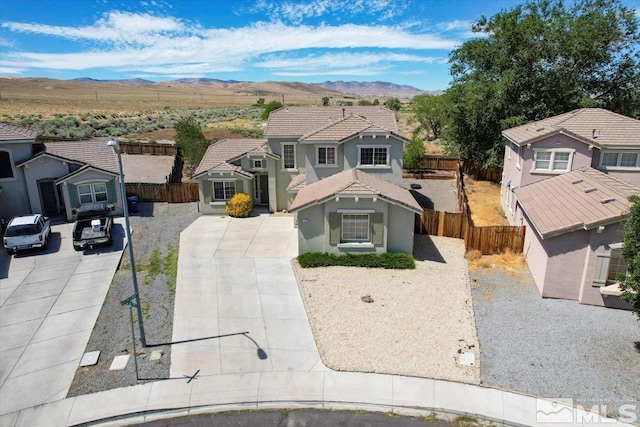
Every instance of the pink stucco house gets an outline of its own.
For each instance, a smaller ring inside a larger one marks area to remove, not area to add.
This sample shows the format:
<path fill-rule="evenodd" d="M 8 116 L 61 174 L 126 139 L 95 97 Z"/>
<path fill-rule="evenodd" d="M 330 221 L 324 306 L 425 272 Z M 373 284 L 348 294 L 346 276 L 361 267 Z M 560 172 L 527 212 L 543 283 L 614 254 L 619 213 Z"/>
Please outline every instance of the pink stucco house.
<path fill-rule="evenodd" d="M 571 299 L 587 304 L 624 308 L 629 308 L 619 297 L 620 292 L 615 280 L 616 275 L 625 272 L 626 264 L 621 255 L 622 239 L 620 227 L 630 207 L 629 195 L 640 194 L 640 121 L 602 109 L 580 109 L 568 113 L 505 130 L 502 134 L 507 139 L 501 192 L 504 211 L 511 225 L 527 225 L 524 252 L 530 270 L 543 297 Z"/>

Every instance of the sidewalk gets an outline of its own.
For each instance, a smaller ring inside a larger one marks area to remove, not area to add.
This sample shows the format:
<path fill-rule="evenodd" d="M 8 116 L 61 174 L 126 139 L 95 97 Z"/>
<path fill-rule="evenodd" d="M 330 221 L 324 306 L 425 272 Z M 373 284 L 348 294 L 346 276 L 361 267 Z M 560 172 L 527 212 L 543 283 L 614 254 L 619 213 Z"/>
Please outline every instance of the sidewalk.
<path fill-rule="evenodd" d="M 580 414 L 570 408 L 518 394 L 479 386 L 435 380 L 376 374 L 332 372 L 262 372 L 238 374 L 225 374 L 199 377 L 188 383 L 186 379 L 161 381 L 62 400 L 4 415 L 0 419 L 2 427 L 27 426 L 68 426 L 112 418 L 110 426 L 127 425 L 164 418 L 211 412 L 281 408 L 300 408 L 365 410 L 423 416 L 436 412 L 461 415 L 467 414 L 494 422 L 515 425 L 548 426 L 553 425 L 580 426 L 584 424 Z M 596 416 L 588 419 L 587 425 L 631 425 L 607 421 Z M 572 417 L 573 422 L 566 422 L 566 416 Z"/>

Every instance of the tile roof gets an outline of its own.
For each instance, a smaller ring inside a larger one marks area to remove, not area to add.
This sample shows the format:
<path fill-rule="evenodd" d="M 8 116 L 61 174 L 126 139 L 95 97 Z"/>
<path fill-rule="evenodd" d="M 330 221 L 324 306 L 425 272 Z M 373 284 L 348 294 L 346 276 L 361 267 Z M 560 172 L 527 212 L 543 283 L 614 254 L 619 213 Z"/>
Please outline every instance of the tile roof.
<path fill-rule="evenodd" d="M 632 118 L 599 108 L 584 108 L 505 130 L 501 134 L 520 145 L 524 145 L 558 133 L 566 134 L 598 147 L 640 147 L 640 121 Z"/>
<path fill-rule="evenodd" d="M 158 183 L 163 184 L 167 182 L 167 176 L 171 174 L 174 163 L 174 156 L 146 155 L 136 155 L 122 154 L 123 173 L 125 177 L 124 181 L 127 183 Z"/>
<path fill-rule="evenodd" d="M 400 138 L 404 138 L 388 130 L 383 128 L 360 116 L 349 115 L 336 121 L 330 122 L 318 129 L 312 131 L 302 136 L 298 141 L 336 141 L 340 142 L 361 133 L 380 133 L 393 134 Z"/>
<path fill-rule="evenodd" d="M 45 143 L 45 152 L 68 159 L 92 165 L 98 168 L 119 174 L 116 152 L 112 148 L 106 145 L 106 140 L 85 140 L 83 141 L 62 141 Z"/>
<path fill-rule="evenodd" d="M 219 163 L 224 163 L 237 158 L 249 152 L 255 151 L 267 153 L 266 147 L 267 141 L 264 139 L 226 139 L 217 142 L 209 146 L 199 165 L 195 170 L 194 177 L 207 171 L 215 166 L 220 167 Z M 229 165 L 235 168 L 237 166 Z"/>
<path fill-rule="evenodd" d="M 353 168 L 330 176 L 321 180 L 307 185 L 299 191 L 289 210 L 293 212 L 315 204 L 320 203 L 337 196 L 352 196 L 356 195 L 371 196 L 377 196 L 402 206 L 417 213 L 424 211 L 409 191 L 373 175 L 364 172 L 356 168 Z"/>
<path fill-rule="evenodd" d="M 515 189 L 517 199 L 527 216 L 544 239 L 550 237 L 581 229 L 592 229 L 598 226 L 618 222 L 626 216 L 631 204 L 628 200 L 629 195 L 640 194 L 640 189 L 592 168 L 582 168 Z"/>
<path fill-rule="evenodd" d="M 300 174 L 293 177 L 289 185 L 287 186 L 286 191 L 289 192 L 296 192 L 306 187 L 306 174 Z"/>
<path fill-rule="evenodd" d="M 8 141 L 31 140 L 35 140 L 37 133 L 36 131 L 24 128 L 14 125 L 6 123 L 0 123 L 0 141 Z"/>
<path fill-rule="evenodd" d="M 264 136 L 295 136 L 300 137 L 329 124 L 335 122 L 351 115 L 360 116 L 388 131 L 398 133 L 398 129 L 395 114 L 391 109 L 379 106 L 288 106 L 271 112 L 264 132 Z"/>

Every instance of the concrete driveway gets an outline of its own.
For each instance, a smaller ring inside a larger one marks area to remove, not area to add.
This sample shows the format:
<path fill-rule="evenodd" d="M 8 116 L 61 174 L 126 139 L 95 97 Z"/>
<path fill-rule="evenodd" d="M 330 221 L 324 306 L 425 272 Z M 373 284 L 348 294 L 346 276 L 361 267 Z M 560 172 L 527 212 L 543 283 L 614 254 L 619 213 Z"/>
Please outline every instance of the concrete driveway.
<path fill-rule="evenodd" d="M 324 370 L 313 337 L 291 264 L 291 259 L 297 255 L 297 231 L 293 226 L 293 216 L 263 215 L 241 219 L 225 217 L 205 216 L 198 219 L 181 233 L 171 355 L 171 378 L 192 375 L 199 370 L 199 375 L 209 375 L 254 372 Z"/>
<path fill-rule="evenodd" d="M 49 248 L 45 251 L 26 252 L 9 257 L 3 249 L 0 258 L 0 415 L 65 398 L 71 384 L 116 269 L 121 257 L 124 244 L 124 231 L 121 225 L 114 227 L 114 247 L 84 252 L 73 251 L 71 233 L 73 224 L 53 225 Z"/>

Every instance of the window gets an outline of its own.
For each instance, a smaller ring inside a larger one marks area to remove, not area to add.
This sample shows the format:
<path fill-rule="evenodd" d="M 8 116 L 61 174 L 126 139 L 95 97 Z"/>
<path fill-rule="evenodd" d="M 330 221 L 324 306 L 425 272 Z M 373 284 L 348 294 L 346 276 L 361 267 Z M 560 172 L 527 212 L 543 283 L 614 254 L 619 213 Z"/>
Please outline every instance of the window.
<path fill-rule="evenodd" d="M 640 168 L 640 152 L 616 152 L 604 151 L 602 154 L 600 163 L 601 167 L 608 168 Z"/>
<path fill-rule="evenodd" d="M 80 204 L 93 203 L 100 202 L 104 202 L 108 201 L 107 186 L 105 182 L 98 182 L 100 183 L 86 184 L 81 184 L 77 185 L 77 188 Z"/>
<path fill-rule="evenodd" d="M 327 165 L 336 166 L 336 147 L 317 147 L 317 165 Z"/>
<path fill-rule="evenodd" d="M 295 144 L 282 144 L 282 151 L 283 169 L 296 169 L 295 148 Z"/>
<path fill-rule="evenodd" d="M 627 271 L 627 264 L 622 254 L 622 249 L 614 249 L 612 248 L 606 284 L 612 284 L 617 282 L 617 278 L 621 275 L 625 275 Z"/>
<path fill-rule="evenodd" d="M 341 240 L 347 242 L 369 241 L 369 231 L 370 227 L 368 214 L 342 214 L 342 235 Z"/>
<path fill-rule="evenodd" d="M 0 180 L 5 179 L 12 179 L 15 177 L 13 164 L 10 151 L 0 149 Z"/>
<path fill-rule="evenodd" d="M 390 165 L 389 152 L 389 146 L 359 146 L 359 159 L 358 166 L 364 166 L 373 167 L 388 166 Z"/>
<path fill-rule="evenodd" d="M 252 159 L 253 168 L 256 169 L 262 169 L 263 167 L 263 161 L 260 159 L 254 159 L 253 161 Z"/>
<path fill-rule="evenodd" d="M 544 172 L 557 173 L 566 172 L 571 170 L 571 163 L 573 155 L 573 151 L 561 150 L 534 150 L 534 154 L 533 171 L 538 172 Z"/>
<path fill-rule="evenodd" d="M 521 148 L 518 144 L 516 150 L 517 159 L 516 157 L 516 167 L 517 169 L 521 169 Z"/>
<path fill-rule="evenodd" d="M 213 181 L 214 200 L 228 200 L 232 198 L 236 193 L 235 186 L 235 181 Z"/>
<path fill-rule="evenodd" d="M 107 188 L 106 183 L 94 183 L 93 186 L 94 194 L 94 198 L 96 202 L 106 202 L 108 198 L 107 195 Z"/>

